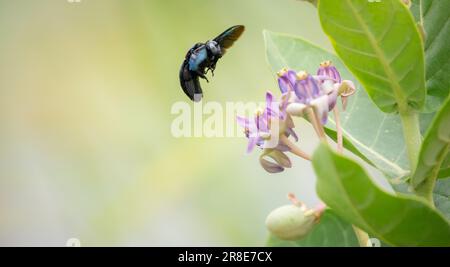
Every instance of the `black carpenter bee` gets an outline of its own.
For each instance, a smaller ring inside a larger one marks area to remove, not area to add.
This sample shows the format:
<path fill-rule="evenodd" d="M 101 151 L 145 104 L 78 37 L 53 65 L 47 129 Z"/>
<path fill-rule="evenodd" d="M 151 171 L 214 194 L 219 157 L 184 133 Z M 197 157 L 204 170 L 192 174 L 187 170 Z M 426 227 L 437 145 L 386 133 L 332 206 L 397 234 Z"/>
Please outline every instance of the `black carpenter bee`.
<path fill-rule="evenodd" d="M 213 76 L 217 61 L 223 56 L 228 48 L 232 46 L 235 41 L 241 36 L 245 29 L 244 25 L 237 25 L 232 27 L 231 27 L 215 38 L 204 43 L 197 43 L 187 53 L 184 61 L 181 66 L 179 74 L 180 84 L 186 95 L 192 100 L 196 102 L 200 101 L 203 95 L 202 89 L 199 81 L 199 77 L 209 82 L 206 76 L 207 73 L 210 69 Z"/>

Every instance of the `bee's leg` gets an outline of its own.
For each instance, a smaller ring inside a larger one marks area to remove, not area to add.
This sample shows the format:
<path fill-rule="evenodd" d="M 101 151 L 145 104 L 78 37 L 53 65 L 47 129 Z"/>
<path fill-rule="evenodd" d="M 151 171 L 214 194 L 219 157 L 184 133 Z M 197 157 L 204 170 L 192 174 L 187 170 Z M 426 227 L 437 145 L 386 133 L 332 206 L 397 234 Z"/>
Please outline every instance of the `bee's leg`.
<path fill-rule="evenodd" d="M 215 66 L 211 67 L 208 67 L 210 68 L 206 69 L 205 75 L 209 72 L 207 71 L 211 71 L 212 77 L 214 77 L 214 74 Z"/>
<path fill-rule="evenodd" d="M 214 76 L 214 69 L 212 68 L 208 68 L 205 73 L 205 76 L 210 70 L 213 78 Z"/>
<path fill-rule="evenodd" d="M 205 75 L 207 73 L 203 73 L 197 70 L 196 73 L 200 78 L 205 79 L 209 84 L 209 81 Z"/>
<path fill-rule="evenodd" d="M 214 77 L 214 73 L 216 66 L 217 62 L 219 58 L 216 58 L 212 63 L 210 67 L 209 68 L 211 71 L 213 77 Z"/>

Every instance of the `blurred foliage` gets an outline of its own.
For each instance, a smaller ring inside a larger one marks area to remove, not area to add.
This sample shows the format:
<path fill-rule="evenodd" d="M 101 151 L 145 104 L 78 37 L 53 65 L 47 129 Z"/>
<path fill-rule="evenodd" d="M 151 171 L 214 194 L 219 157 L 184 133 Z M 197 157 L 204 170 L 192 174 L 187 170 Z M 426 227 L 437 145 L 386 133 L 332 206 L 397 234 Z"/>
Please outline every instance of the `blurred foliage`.
<path fill-rule="evenodd" d="M 312 204 L 316 202 L 312 169 L 307 162 L 293 161 L 301 172 L 288 171 L 275 177 L 264 172 L 257 163 L 257 154 L 245 155 L 245 139 L 207 138 L 174 139 L 170 134 L 171 106 L 174 102 L 187 100 L 178 85 L 178 69 L 187 51 L 195 42 L 207 40 L 231 25 L 242 24 L 248 26 L 245 34 L 218 64 L 215 77 L 204 86 L 206 101 L 262 101 L 266 89 L 277 91 L 274 76 L 265 62 L 262 30 L 266 29 L 300 35 L 318 44 L 327 45 L 326 37 L 321 33 L 315 9 L 310 4 L 292 0 L 192 0 L 188 1 L 130 0 L 83 0 L 78 4 L 62 0 L 0 0 L 0 245 L 64 245 L 68 238 L 77 237 L 83 245 L 262 245 L 267 236 L 263 220 L 270 210 L 286 202 L 285 194 L 292 190 L 303 200 Z M 300 134 L 308 151 L 315 146 L 310 128 Z"/>

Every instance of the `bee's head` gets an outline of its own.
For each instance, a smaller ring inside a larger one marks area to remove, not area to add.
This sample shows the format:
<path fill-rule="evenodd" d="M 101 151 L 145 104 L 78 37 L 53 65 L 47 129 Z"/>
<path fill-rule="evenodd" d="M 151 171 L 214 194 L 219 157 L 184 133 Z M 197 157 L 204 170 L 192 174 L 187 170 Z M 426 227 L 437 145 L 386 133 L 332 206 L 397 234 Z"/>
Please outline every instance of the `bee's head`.
<path fill-rule="evenodd" d="M 206 45 L 207 50 L 213 55 L 216 56 L 221 56 L 221 50 L 219 44 L 215 41 L 211 40 L 207 42 Z"/>

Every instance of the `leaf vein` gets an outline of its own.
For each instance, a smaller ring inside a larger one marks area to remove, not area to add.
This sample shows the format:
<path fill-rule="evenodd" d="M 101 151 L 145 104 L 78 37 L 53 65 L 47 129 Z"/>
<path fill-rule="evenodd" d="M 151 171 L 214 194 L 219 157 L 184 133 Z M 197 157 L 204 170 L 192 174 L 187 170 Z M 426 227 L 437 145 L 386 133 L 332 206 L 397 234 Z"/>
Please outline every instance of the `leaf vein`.
<path fill-rule="evenodd" d="M 377 58 L 377 55 L 375 54 L 366 52 L 356 49 L 350 47 L 342 44 L 343 43 L 336 43 L 339 47 L 344 48 L 344 49 L 354 53 L 359 54 L 364 56 L 373 58 Z"/>

